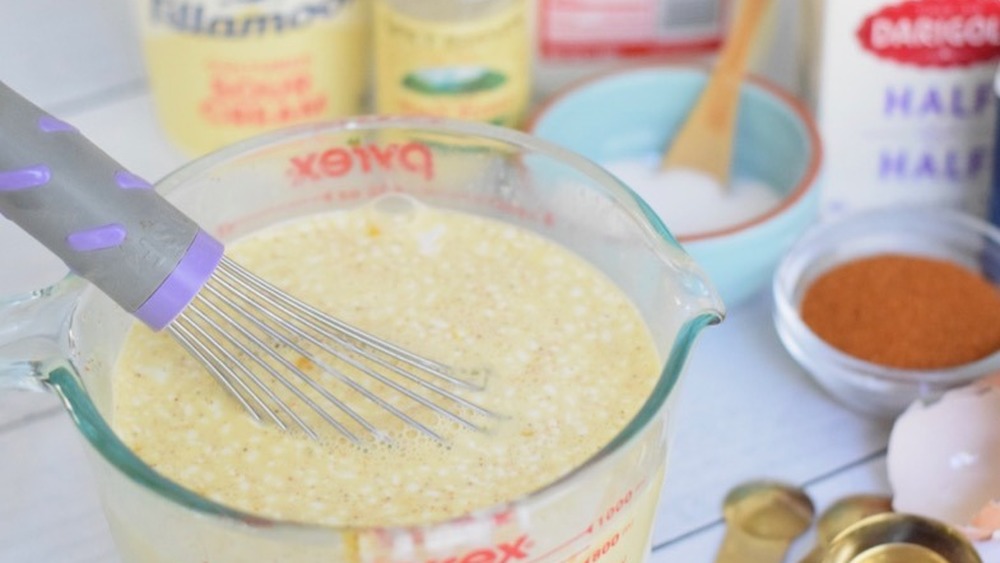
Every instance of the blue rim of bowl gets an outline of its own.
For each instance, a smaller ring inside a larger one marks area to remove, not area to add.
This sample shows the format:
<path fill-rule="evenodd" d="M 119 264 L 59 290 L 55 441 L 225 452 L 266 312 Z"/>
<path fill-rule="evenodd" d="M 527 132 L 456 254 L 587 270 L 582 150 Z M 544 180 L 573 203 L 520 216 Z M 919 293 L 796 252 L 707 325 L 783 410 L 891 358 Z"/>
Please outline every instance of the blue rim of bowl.
<path fill-rule="evenodd" d="M 756 75 L 747 74 L 744 81 L 760 89 L 788 107 L 804 126 L 812 148 L 810 161 L 796 186 L 774 207 L 764 213 L 725 228 L 675 236 L 681 244 L 721 238 L 762 224 L 783 213 L 797 204 L 817 181 L 823 155 L 823 147 L 817 125 L 811 113 L 802 101 L 771 81 Z M 667 71 L 683 71 L 706 75 L 710 74 L 710 68 L 697 65 L 637 64 L 595 74 L 573 83 L 559 90 L 536 108 L 525 122 L 524 130 L 533 135 L 539 121 L 555 106 L 563 102 L 571 95 L 594 84 L 630 74 L 660 70 Z"/>

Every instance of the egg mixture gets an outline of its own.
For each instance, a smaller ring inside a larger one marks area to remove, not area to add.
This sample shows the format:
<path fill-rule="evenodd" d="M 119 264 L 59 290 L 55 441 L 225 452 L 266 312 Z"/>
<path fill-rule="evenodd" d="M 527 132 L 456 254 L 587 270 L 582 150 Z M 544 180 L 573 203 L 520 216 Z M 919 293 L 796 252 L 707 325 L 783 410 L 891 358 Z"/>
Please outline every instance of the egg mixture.
<path fill-rule="evenodd" d="M 397 435 L 394 446 L 369 442 L 360 447 L 332 437 L 319 441 L 254 422 L 212 378 L 167 335 L 136 325 L 128 336 L 115 371 L 113 427 L 122 438 L 149 466 L 199 494 L 230 506 L 267 517 L 333 525 L 399 525 L 443 520 L 542 488 L 592 456 L 627 424 L 651 391 L 662 367 L 650 335 L 633 304 L 611 281 L 573 253 L 533 233 L 500 222 L 414 204 L 403 212 L 388 212 L 380 205 L 330 213 L 275 226 L 229 246 L 227 254 L 265 279 L 352 324 L 449 365 L 485 368 L 485 389 L 464 395 L 501 416 L 486 422 L 486 433 L 463 429 L 446 420 L 431 421 L 449 446 L 408 433 Z"/>

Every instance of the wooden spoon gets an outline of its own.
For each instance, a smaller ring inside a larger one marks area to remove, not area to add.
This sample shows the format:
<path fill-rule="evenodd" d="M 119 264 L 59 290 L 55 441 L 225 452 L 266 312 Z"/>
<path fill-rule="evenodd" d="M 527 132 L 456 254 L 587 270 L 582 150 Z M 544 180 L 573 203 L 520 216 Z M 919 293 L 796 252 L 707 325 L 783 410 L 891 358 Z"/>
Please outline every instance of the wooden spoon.
<path fill-rule="evenodd" d="M 738 112 L 740 88 L 756 33 L 772 0 L 742 0 L 736 17 L 714 68 L 696 104 L 664 156 L 661 165 L 661 169 L 681 168 L 694 169 L 707 174 L 724 187 L 728 186 L 732 156 L 732 141 Z"/>

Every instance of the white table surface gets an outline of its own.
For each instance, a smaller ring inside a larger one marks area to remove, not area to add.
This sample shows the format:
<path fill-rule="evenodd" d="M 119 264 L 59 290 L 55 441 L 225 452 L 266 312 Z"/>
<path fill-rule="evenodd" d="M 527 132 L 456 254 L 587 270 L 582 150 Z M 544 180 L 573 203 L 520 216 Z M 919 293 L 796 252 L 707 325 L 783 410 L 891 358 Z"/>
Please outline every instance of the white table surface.
<path fill-rule="evenodd" d="M 712 562 L 724 531 L 720 513 L 721 499 L 730 488 L 749 479 L 778 479 L 805 486 L 820 510 L 845 494 L 889 491 L 883 463 L 889 426 L 853 414 L 832 401 L 813 384 L 783 350 L 770 321 L 770 297 L 764 291 L 748 303 L 732 310 L 723 325 L 706 331 L 690 360 L 676 419 L 676 439 L 653 537 L 652 562 Z M 71 122 L 125 166 L 148 179 L 159 179 L 186 159 L 164 139 L 154 117 L 132 19 L 125 0 L 0 0 L 0 79 L 52 113 Z M 84 444 L 54 397 L 24 392 L 0 392 L 0 563 L 77 563 L 118 561 L 84 456 Z M 31 290 L 59 278 L 66 268 L 10 223 L 0 218 L 0 295 Z M 812 545 L 812 532 L 793 545 L 788 561 L 796 561 Z M 983 550 L 986 561 L 1000 561 L 1000 552 Z"/>

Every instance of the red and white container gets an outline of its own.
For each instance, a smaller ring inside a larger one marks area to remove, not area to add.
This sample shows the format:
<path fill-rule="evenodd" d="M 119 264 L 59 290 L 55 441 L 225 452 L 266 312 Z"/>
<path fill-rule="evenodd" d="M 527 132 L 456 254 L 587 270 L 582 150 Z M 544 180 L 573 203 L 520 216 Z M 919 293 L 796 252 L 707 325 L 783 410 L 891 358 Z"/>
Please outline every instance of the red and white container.
<path fill-rule="evenodd" d="M 986 216 L 995 140 L 996 102 L 993 93 L 994 74 L 1000 57 L 1000 0 L 808 0 L 804 30 L 813 41 L 806 45 L 809 96 L 814 104 L 824 145 L 824 215 L 833 217 L 861 209 L 899 203 L 920 203 L 961 209 L 978 216 Z"/>
<path fill-rule="evenodd" d="M 708 62 L 724 40 L 732 0 L 537 0 L 536 29 L 536 81 L 542 93 L 549 93 L 577 78 L 629 62 L 647 61 Z"/>

